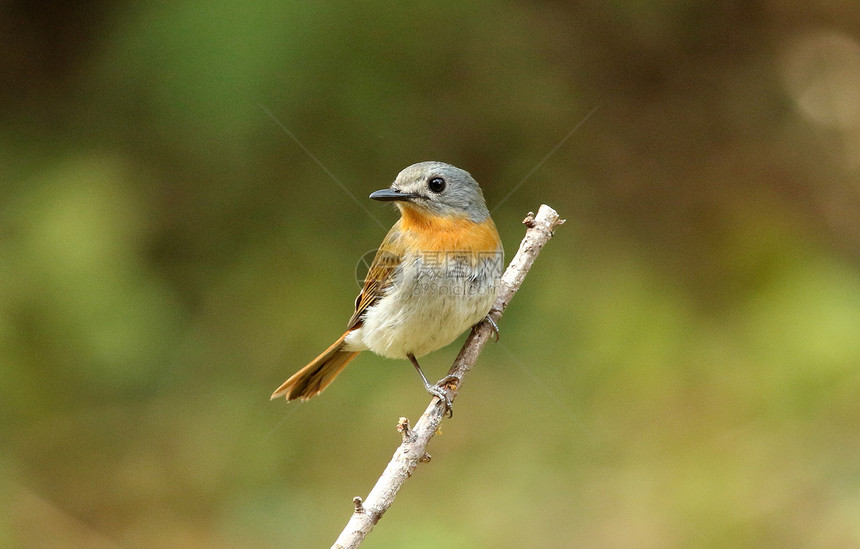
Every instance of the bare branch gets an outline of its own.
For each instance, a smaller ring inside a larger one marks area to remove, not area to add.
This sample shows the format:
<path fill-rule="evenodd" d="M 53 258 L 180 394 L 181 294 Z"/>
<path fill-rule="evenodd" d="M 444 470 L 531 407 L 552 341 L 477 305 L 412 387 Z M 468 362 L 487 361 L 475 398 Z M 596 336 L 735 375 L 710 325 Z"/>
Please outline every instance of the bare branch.
<path fill-rule="evenodd" d="M 434 398 L 414 427 L 410 428 L 407 418 L 400 418 L 397 427 L 403 440 L 366 500 L 354 498 L 355 510 L 348 523 L 331 549 L 356 549 L 394 501 L 395 496 L 407 478 L 411 476 L 418 463 L 431 460 L 425 449 L 436 432 L 445 414 L 445 407 L 438 397 Z M 544 244 L 551 238 L 555 228 L 564 222 L 553 209 L 542 204 L 536 217 L 531 211 L 523 222 L 528 228 L 517 252 L 502 277 L 500 292 L 489 316 L 497 323 L 519 287 Z M 485 321 L 473 329 L 448 373 L 462 381 L 472 368 L 479 354 L 493 333 L 493 328 Z M 452 383 L 447 388 L 451 402 L 457 395 L 459 387 Z"/>

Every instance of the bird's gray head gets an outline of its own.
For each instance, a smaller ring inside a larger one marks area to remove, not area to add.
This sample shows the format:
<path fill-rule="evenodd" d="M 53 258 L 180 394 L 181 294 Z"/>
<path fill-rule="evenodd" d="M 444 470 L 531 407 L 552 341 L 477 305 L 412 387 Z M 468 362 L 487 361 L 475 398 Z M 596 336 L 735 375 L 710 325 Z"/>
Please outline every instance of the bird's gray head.
<path fill-rule="evenodd" d="M 479 223 L 487 219 L 489 215 L 482 192 L 478 184 L 467 171 L 436 160 L 411 165 L 400 172 L 390 188 L 371 193 L 370 198 L 385 201 L 396 201 L 400 208 L 413 207 L 427 214 L 445 217 L 468 217 L 471 221 Z"/>

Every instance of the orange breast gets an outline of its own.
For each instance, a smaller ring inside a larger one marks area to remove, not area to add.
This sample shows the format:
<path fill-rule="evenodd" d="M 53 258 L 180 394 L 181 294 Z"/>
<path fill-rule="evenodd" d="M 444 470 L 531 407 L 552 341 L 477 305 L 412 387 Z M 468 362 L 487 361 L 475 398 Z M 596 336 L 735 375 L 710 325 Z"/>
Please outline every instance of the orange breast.
<path fill-rule="evenodd" d="M 416 209 L 409 206 L 402 208 L 402 216 L 399 222 L 414 249 L 428 252 L 451 251 L 476 252 L 494 252 L 500 248 L 500 238 L 491 217 L 480 223 L 476 223 L 465 217 L 444 217 L 430 216 Z"/>

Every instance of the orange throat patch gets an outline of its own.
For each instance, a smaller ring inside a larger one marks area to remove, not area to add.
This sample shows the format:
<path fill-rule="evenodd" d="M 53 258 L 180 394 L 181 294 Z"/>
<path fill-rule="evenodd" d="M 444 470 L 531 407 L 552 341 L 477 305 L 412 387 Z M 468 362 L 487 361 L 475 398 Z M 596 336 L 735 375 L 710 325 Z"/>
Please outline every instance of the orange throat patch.
<path fill-rule="evenodd" d="M 411 241 L 413 249 L 431 252 L 448 252 L 452 251 L 473 252 L 494 252 L 500 249 L 500 239 L 495 225 L 490 217 L 479 223 L 475 223 L 465 216 L 450 216 L 444 217 L 432 215 L 408 204 L 403 204 L 400 209 L 402 218 L 398 221 L 401 228 Z"/>

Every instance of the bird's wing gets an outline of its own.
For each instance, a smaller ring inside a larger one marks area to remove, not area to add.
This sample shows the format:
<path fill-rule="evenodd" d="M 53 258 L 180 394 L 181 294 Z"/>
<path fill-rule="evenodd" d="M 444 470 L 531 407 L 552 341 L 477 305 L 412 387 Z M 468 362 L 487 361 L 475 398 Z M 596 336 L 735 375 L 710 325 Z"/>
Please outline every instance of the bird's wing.
<path fill-rule="evenodd" d="M 398 221 L 392 228 L 386 236 L 376 253 L 365 278 L 364 285 L 355 302 L 355 311 L 348 323 L 348 330 L 358 327 L 361 323 L 364 312 L 381 297 L 393 281 L 394 274 L 402 259 L 401 246 L 399 240 L 401 234 Z"/>

